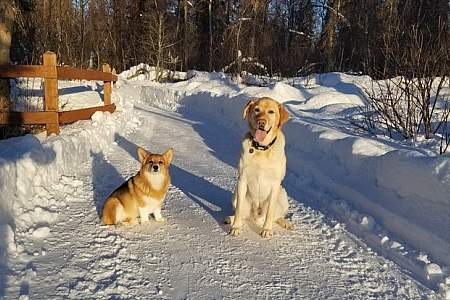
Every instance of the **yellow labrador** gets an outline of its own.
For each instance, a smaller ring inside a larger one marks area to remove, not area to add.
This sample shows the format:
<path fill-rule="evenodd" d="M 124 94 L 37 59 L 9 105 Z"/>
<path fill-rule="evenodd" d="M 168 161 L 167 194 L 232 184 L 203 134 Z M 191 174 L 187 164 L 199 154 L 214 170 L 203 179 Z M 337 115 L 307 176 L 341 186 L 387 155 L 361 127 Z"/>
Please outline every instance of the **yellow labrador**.
<path fill-rule="evenodd" d="M 283 105 L 268 97 L 249 100 L 243 111 L 243 118 L 248 120 L 249 131 L 242 140 L 242 146 L 238 168 L 239 176 L 233 197 L 232 203 L 235 215 L 227 218 L 226 222 L 232 225 L 229 235 L 236 236 L 240 235 L 244 219 L 251 219 L 262 226 L 261 236 L 268 239 L 274 235 L 272 229 L 274 221 L 284 228 L 290 229 L 293 225 L 284 218 L 288 208 L 287 194 L 281 183 L 286 173 L 285 138 L 281 130 L 282 126 L 287 122 L 289 115 Z"/>

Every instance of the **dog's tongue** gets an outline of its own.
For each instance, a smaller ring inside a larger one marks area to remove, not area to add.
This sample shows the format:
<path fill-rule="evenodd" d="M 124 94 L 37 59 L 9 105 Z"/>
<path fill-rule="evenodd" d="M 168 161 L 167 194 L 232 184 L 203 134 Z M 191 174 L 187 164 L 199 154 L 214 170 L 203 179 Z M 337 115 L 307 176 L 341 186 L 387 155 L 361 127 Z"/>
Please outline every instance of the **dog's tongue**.
<path fill-rule="evenodd" d="M 263 142 L 267 134 L 267 132 L 263 130 L 257 129 L 255 133 L 255 137 L 256 141 L 260 143 Z"/>

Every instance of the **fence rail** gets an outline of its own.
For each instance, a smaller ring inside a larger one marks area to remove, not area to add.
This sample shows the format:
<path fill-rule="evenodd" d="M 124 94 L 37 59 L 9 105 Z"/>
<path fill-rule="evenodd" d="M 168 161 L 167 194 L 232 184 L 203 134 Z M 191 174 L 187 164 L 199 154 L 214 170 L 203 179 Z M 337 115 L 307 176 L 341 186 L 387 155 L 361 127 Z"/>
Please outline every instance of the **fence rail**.
<path fill-rule="evenodd" d="M 10 112 L 0 113 L 0 124 L 16 125 L 33 124 L 46 124 L 47 136 L 53 133 L 59 134 L 60 130 L 59 125 L 70 123 L 80 120 L 90 119 L 93 114 L 97 111 L 105 111 L 114 112 L 116 107 L 115 104 L 111 103 L 112 83 L 117 81 L 117 75 L 113 74 L 108 64 L 104 64 L 101 71 L 90 70 L 59 66 L 56 65 L 56 54 L 49 51 L 43 54 L 43 65 L 0 65 L 0 78 L 36 77 L 44 79 L 44 111 L 36 112 Z M 59 111 L 58 94 L 58 79 L 73 79 L 96 80 L 104 82 L 104 105 L 68 111 Z"/>

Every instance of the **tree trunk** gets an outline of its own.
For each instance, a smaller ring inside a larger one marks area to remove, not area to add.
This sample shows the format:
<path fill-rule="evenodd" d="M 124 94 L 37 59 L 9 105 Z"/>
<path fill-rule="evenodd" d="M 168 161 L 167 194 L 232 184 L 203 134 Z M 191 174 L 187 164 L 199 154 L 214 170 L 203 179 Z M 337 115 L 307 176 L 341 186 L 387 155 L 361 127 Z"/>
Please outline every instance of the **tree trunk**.
<path fill-rule="evenodd" d="M 256 33 L 258 24 L 259 0 L 255 0 L 252 9 L 252 26 L 250 40 L 250 46 L 249 57 L 254 58 L 256 57 L 255 52 L 256 52 L 255 47 L 256 49 Z"/>
<path fill-rule="evenodd" d="M 239 22 L 236 39 L 236 64 L 237 66 L 236 73 L 239 84 L 241 80 L 242 64 L 242 53 L 240 49 L 240 36 L 242 21 L 241 19 L 237 22 Z"/>
<path fill-rule="evenodd" d="M 162 71 L 162 61 L 163 41 L 163 16 L 159 14 L 158 35 L 158 44 L 157 57 L 156 76 L 156 82 L 160 82 L 162 78 L 163 69 Z"/>
<path fill-rule="evenodd" d="M 0 0 L 0 65 L 9 64 L 10 62 L 10 50 L 11 44 L 12 28 L 14 20 L 14 10 L 12 5 L 11 0 Z M 5 112 L 9 111 L 11 105 L 10 98 L 10 88 L 8 79 L 0 79 L 0 112 Z"/>
<path fill-rule="evenodd" d="M 84 63 L 85 39 L 85 30 L 86 32 L 85 25 L 85 13 L 87 2 L 88 1 L 81 0 L 79 6 L 80 4 L 80 23 L 81 21 L 80 28 L 80 44 L 81 42 L 80 49 L 80 55 L 79 59 L 80 59 L 79 65 L 82 69 L 84 67 Z"/>
<path fill-rule="evenodd" d="M 213 44 L 212 25 L 212 0 L 209 0 L 209 8 L 208 6 L 209 12 L 209 54 L 208 69 L 210 73 L 212 70 L 212 52 Z"/>
<path fill-rule="evenodd" d="M 324 55 L 325 63 L 326 61 L 325 70 L 327 72 L 334 71 L 335 65 L 336 60 L 334 54 L 336 38 L 336 27 L 338 20 L 338 13 L 340 12 L 341 0 L 336 0 L 338 1 L 332 3 L 328 8 L 328 18 L 324 27 L 325 36 Z M 329 3 L 332 1 L 328 1 Z"/>
<path fill-rule="evenodd" d="M 184 0 L 184 68 L 186 72 L 188 68 L 188 1 L 186 0 Z"/>

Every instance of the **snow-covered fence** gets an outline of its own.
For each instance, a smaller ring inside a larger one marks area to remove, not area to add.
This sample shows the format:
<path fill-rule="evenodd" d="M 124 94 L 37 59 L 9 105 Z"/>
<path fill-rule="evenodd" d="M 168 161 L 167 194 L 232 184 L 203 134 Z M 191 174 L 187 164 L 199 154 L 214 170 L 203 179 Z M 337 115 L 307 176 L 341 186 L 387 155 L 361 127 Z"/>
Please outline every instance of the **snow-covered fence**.
<path fill-rule="evenodd" d="M 59 134 L 59 125 L 70 123 L 80 120 L 90 119 L 93 114 L 97 111 L 105 111 L 114 112 L 116 107 L 114 103 L 111 103 L 112 83 L 117 81 L 117 76 L 111 72 L 109 64 L 104 64 L 101 71 L 90 70 L 68 67 L 57 66 L 56 54 L 52 52 L 48 51 L 43 56 L 43 65 L 0 65 L 0 78 L 36 77 L 40 78 L 44 78 L 44 97 L 45 101 L 44 111 L 34 112 L 12 112 L 0 113 L 0 124 L 18 125 L 29 124 L 45 124 L 48 136 L 53 133 Z M 58 111 L 58 79 L 74 79 L 99 80 L 104 82 L 104 105 L 100 106 L 62 112 Z"/>

